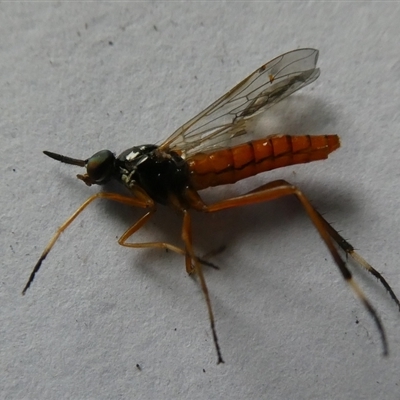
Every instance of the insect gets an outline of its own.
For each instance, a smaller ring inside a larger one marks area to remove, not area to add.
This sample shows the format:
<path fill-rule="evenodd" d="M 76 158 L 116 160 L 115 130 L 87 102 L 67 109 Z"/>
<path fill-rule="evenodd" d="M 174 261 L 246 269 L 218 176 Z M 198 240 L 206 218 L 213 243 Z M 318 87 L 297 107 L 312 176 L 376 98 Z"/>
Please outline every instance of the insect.
<path fill-rule="evenodd" d="M 86 174 L 76 176 L 87 185 L 102 184 L 115 179 L 128 189 L 129 195 L 106 192 L 97 193 L 88 198 L 58 229 L 39 258 L 22 293 L 27 291 L 46 257 L 61 234 L 90 203 L 97 199 L 106 199 L 146 210 L 145 214 L 122 234 L 118 241 L 120 245 L 135 248 L 156 248 L 170 250 L 184 256 L 187 273 L 197 276 L 205 297 L 218 363 L 224 362 L 221 354 L 210 297 L 202 269 L 202 261 L 195 253 L 192 238 L 190 209 L 208 213 L 272 200 L 291 195 L 296 196 L 322 238 L 342 276 L 373 318 L 380 334 L 384 355 L 388 355 L 388 347 L 385 331 L 378 314 L 355 281 L 346 264 L 349 256 L 359 266 L 367 270 L 380 281 L 400 309 L 400 302 L 383 276 L 360 256 L 349 242 L 342 237 L 310 203 L 300 189 L 284 180 L 276 180 L 263 185 L 247 193 L 211 204 L 206 204 L 197 191 L 210 187 L 232 183 L 275 168 L 325 159 L 340 146 L 338 135 L 303 136 L 271 135 L 262 139 L 251 139 L 250 124 L 255 116 L 266 110 L 286 97 L 317 79 L 320 72 L 317 67 L 318 51 L 310 48 L 303 48 L 286 53 L 265 64 L 208 107 L 177 130 L 160 145 L 147 144 L 129 148 L 116 157 L 110 150 L 102 150 L 85 160 L 76 159 L 46 151 L 46 155 L 60 162 L 86 168 Z M 183 216 L 182 232 L 183 248 L 164 242 L 131 243 L 127 240 L 145 225 L 157 210 L 157 204 L 169 205 Z M 239 142 L 233 146 L 233 139 Z"/>

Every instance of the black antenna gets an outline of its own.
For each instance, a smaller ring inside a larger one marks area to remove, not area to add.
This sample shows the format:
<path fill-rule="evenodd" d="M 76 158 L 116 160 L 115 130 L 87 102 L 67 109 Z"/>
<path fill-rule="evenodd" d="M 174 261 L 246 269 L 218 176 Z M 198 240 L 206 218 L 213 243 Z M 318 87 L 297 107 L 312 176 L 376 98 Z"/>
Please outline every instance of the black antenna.
<path fill-rule="evenodd" d="M 55 153 L 47 151 L 43 151 L 43 153 L 51 158 L 52 158 L 63 163 L 79 166 L 81 167 L 85 167 L 86 161 L 72 158 Z"/>

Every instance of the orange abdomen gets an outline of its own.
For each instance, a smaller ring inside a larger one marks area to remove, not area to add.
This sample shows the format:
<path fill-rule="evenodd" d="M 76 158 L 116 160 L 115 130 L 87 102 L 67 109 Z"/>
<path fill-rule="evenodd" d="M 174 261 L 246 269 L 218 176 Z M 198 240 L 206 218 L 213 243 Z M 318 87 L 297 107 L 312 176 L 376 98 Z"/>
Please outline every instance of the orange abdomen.
<path fill-rule="evenodd" d="M 233 183 L 260 173 L 277 168 L 297 164 L 326 159 L 330 153 L 341 146 L 338 135 L 302 136 L 281 135 L 248 142 L 234 147 L 223 149 L 210 153 L 198 153 L 187 160 L 191 173 L 191 182 L 195 190 L 199 190 L 214 186 Z"/>

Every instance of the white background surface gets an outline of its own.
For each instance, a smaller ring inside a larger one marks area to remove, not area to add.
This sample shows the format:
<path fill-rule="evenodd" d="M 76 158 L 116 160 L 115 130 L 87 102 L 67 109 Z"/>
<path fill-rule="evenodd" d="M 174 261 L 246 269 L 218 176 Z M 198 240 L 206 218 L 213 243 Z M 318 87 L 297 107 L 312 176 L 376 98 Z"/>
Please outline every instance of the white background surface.
<path fill-rule="evenodd" d="M 234 195 L 273 179 L 284 178 L 300 186 L 320 211 L 359 249 L 361 254 L 385 276 L 396 293 L 400 294 L 399 238 L 400 58 L 400 7 L 398 3 L 199 3 L 48 3 L 1 3 L 0 8 L 0 50 L 1 219 L 0 398 L 6 399 L 104 399 L 108 398 L 153 399 L 394 399 L 399 398 L 400 312 L 374 278 L 360 272 L 357 277 L 381 316 L 387 331 L 391 354 L 382 359 L 380 338 L 372 320 L 347 288 L 318 235 L 294 199 L 287 199 L 210 216 L 194 215 L 194 238 L 199 255 L 225 244 L 228 248 L 212 260 L 222 269 L 205 271 L 217 322 L 217 330 L 226 364 L 217 365 L 203 296 L 197 284 L 185 274 L 183 258 L 163 251 L 120 248 L 115 238 L 142 214 L 138 211 L 104 202 L 91 205 L 61 238 L 44 263 L 26 297 L 20 293 L 38 257 L 55 230 L 97 187 L 88 188 L 74 177 L 81 169 L 51 161 L 40 152 L 45 149 L 84 159 L 106 147 L 118 153 L 133 145 L 158 142 L 266 61 L 294 48 L 313 47 L 320 49 L 321 78 L 288 102 L 282 130 L 291 133 L 339 133 L 343 146 L 326 161 L 276 171 L 233 186 L 205 194 L 205 198 Z M 179 244 L 180 217 L 161 206 L 157 216 L 138 235 L 138 240 L 166 239 Z M 285 105 L 269 114 L 285 112 Z"/>

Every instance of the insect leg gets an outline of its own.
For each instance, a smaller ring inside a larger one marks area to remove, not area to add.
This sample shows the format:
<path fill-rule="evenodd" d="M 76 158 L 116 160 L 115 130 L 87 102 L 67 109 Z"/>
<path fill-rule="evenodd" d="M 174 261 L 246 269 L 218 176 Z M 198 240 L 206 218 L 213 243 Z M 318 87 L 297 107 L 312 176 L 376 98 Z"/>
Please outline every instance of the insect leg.
<path fill-rule="evenodd" d="M 187 254 L 185 250 L 178 247 L 174 245 L 164 242 L 157 242 L 135 243 L 128 243 L 126 242 L 129 238 L 131 236 L 144 226 L 144 225 L 156 211 L 155 207 L 149 211 L 142 217 L 133 225 L 126 230 L 123 235 L 119 238 L 118 243 L 123 246 L 133 248 L 156 248 L 167 249 L 182 255 L 186 256 Z"/>
<path fill-rule="evenodd" d="M 45 249 L 41 255 L 32 272 L 27 283 L 23 289 L 22 294 L 24 294 L 30 286 L 40 268 L 42 263 L 45 259 L 59 237 L 87 206 L 95 200 L 98 199 L 106 199 L 114 201 L 135 207 L 148 208 L 154 204 L 144 199 L 139 199 L 134 197 L 124 196 L 118 194 L 106 192 L 100 192 L 91 196 L 59 227 L 47 245 Z"/>
<path fill-rule="evenodd" d="M 185 210 L 182 210 L 184 215 L 182 231 L 182 238 L 185 244 L 185 249 L 182 249 L 174 245 L 164 242 L 129 243 L 126 242 L 128 238 L 140 229 L 150 218 L 154 213 L 156 209 L 151 209 L 123 234 L 118 241 L 122 246 L 134 248 L 164 248 L 185 256 L 186 269 L 189 274 L 195 273 L 199 278 L 201 287 L 204 294 L 207 306 L 211 327 L 214 342 L 218 357 L 218 363 L 224 362 L 221 353 L 216 332 L 215 322 L 208 290 L 200 263 L 208 263 L 201 259 L 194 254 L 191 231 L 191 222 L 189 213 Z"/>
<path fill-rule="evenodd" d="M 378 279 L 388 292 L 391 297 L 400 309 L 400 302 L 399 300 L 388 283 L 380 273 L 375 269 L 362 257 L 355 251 L 353 246 L 347 241 L 326 221 L 318 211 L 316 211 L 320 217 L 330 235 L 335 241 L 340 248 L 349 256 L 355 261 L 355 263 L 365 269 L 374 276 Z"/>
<path fill-rule="evenodd" d="M 184 255 L 186 259 L 186 269 L 189 274 L 195 272 L 193 266 L 191 262 L 191 258 L 187 251 L 172 244 L 165 242 L 156 242 L 134 243 L 127 243 L 127 240 L 140 229 L 141 229 L 154 213 L 157 210 L 153 209 L 149 211 L 142 217 L 133 225 L 126 230 L 123 235 L 119 238 L 118 243 L 124 247 L 137 248 L 152 248 L 167 249 L 181 255 Z M 199 263 L 206 265 L 215 269 L 219 269 L 211 262 L 207 261 L 206 257 L 207 258 L 214 254 L 212 253 L 202 258 L 195 256 Z"/>
<path fill-rule="evenodd" d="M 213 312 L 209 293 L 203 272 L 202 267 L 197 257 L 195 256 L 192 243 L 191 224 L 190 214 L 187 210 L 183 210 L 184 219 L 183 220 L 182 234 L 182 238 L 185 244 L 186 252 L 186 269 L 192 270 L 192 263 L 193 261 L 194 270 L 200 281 L 200 284 L 205 297 L 206 302 L 211 326 L 211 329 L 218 359 L 217 364 L 224 363 L 221 352 L 216 331 L 214 315 Z"/>
<path fill-rule="evenodd" d="M 357 298 L 362 302 L 369 313 L 374 320 L 380 334 L 383 347 L 383 355 L 388 355 L 388 346 L 385 331 L 379 316 L 359 286 L 354 280 L 351 273 L 339 253 L 334 243 L 336 243 L 357 261 L 364 260 L 355 253 L 351 253 L 350 248 L 346 250 L 345 241 L 314 208 L 304 194 L 295 186 L 283 180 L 278 180 L 269 183 L 243 195 L 233 198 L 224 200 L 208 206 L 203 211 L 210 212 L 215 212 L 225 209 L 277 199 L 284 196 L 293 195 L 297 197 L 325 243 L 344 279 L 350 286 Z M 374 269 L 370 270 L 367 263 L 363 264 L 360 264 L 372 273 Z M 385 283 L 389 286 L 382 278 L 381 281 L 386 288 Z M 390 290 L 391 294 L 394 291 Z"/>

